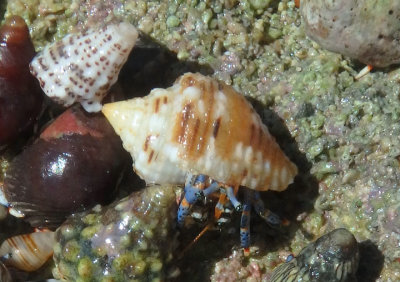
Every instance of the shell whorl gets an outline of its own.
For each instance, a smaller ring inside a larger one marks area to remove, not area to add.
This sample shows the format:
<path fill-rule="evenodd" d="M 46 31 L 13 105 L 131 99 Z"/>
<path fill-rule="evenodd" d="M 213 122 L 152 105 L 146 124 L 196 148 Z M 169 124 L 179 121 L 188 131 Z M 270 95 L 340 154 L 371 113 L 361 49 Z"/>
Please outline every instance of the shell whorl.
<path fill-rule="evenodd" d="M 40 232 L 35 232 L 30 234 L 18 235 L 5 240 L 0 247 L 0 257 L 7 265 L 11 265 L 23 271 L 34 271 L 40 268 L 53 254 L 53 245 L 55 242 L 54 232 L 46 231 L 42 231 Z"/>
<path fill-rule="evenodd" d="M 284 190 L 292 181 L 297 172 L 297 167 L 288 159 L 270 134 L 258 115 L 245 98 L 236 92 L 233 88 L 208 77 L 199 74 L 187 73 L 180 77 L 173 86 L 167 89 L 155 89 L 146 97 L 104 105 L 103 112 L 122 139 L 125 147 L 133 156 L 135 169 L 146 181 L 150 180 L 159 183 L 173 182 L 184 183 L 184 172 L 190 172 L 194 174 L 205 174 L 218 181 L 230 185 L 241 185 L 257 190 Z M 127 121 L 133 120 L 137 114 L 127 109 L 133 105 L 141 105 L 142 123 L 136 127 L 131 127 Z M 130 132 L 139 132 L 134 139 Z"/>

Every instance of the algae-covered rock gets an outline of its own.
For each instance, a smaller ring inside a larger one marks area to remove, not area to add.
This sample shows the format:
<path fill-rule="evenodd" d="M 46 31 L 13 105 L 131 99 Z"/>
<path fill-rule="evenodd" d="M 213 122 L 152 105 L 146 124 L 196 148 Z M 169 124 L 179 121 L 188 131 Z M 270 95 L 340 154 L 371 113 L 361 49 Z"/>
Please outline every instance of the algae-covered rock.
<path fill-rule="evenodd" d="M 56 278 L 68 281 L 151 281 L 164 280 L 166 276 L 166 264 L 172 260 L 172 252 L 176 245 L 175 239 L 174 222 L 176 211 L 175 193 L 171 186 L 150 186 L 108 206 L 104 207 L 98 206 L 88 212 L 73 215 L 57 230 L 56 237 L 57 243 L 54 249 L 54 258 L 56 266 L 53 273 Z"/>

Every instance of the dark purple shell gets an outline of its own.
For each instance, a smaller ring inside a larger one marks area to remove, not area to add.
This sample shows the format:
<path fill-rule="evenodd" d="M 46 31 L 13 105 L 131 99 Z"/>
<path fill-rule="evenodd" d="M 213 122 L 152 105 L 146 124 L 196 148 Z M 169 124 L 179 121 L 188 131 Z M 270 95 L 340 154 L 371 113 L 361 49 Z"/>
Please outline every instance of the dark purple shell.
<path fill-rule="evenodd" d="M 28 147 L 11 162 L 4 180 L 4 193 L 7 200 L 13 209 L 24 214 L 26 219 L 32 226 L 54 228 L 61 224 L 66 217 L 74 212 L 80 211 L 98 204 L 105 204 L 110 202 L 115 194 L 115 190 L 127 159 L 127 153 L 123 150 L 121 142 L 105 118 L 100 114 L 87 114 L 79 108 L 74 108 L 66 111 L 46 129 L 35 143 Z"/>
<path fill-rule="evenodd" d="M 23 133 L 31 129 L 41 111 L 43 99 L 43 94 L 38 82 L 29 72 L 29 63 L 36 53 L 30 38 L 28 29 L 23 19 L 17 16 L 14 16 L 6 21 L 4 25 L 0 28 L 0 145 L 8 144 L 13 141 Z"/>

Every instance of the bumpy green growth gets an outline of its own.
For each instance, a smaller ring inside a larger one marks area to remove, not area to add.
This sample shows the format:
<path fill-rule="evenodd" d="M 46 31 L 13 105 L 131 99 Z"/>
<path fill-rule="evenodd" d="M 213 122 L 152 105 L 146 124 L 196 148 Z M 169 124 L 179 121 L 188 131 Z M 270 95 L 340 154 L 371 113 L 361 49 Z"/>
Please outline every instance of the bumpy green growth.
<path fill-rule="evenodd" d="M 54 249 L 54 256 L 56 267 L 53 272 L 56 277 L 65 279 L 69 281 L 140 281 L 163 280 L 166 274 L 166 265 L 171 259 L 176 242 L 174 242 L 175 233 L 173 229 L 176 210 L 175 194 L 172 187 L 153 186 L 132 194 L 128 197 L 101 209 L 97 207 L 87 213 L 74 215 L 63 225 L 57 230 L 57 239 L 58 243 Z"/>
<path fill-rule="evenodd" d="M 40 50 L 47 42 L 60 39 L 67 33 L 72 31 L 78 20 L 75 15 L 74 11 L 77 3 L 74 3 L 70 0 L 65 1 L 63 0 L 47 0 L 43 1 L 37 0 L 15 0 L 11 1 L 7 1 L 7 10 L 5 14 L 5 18 L 15 14 L 22 16 L 29 27 L 32 39 L 35 46 Z"/>

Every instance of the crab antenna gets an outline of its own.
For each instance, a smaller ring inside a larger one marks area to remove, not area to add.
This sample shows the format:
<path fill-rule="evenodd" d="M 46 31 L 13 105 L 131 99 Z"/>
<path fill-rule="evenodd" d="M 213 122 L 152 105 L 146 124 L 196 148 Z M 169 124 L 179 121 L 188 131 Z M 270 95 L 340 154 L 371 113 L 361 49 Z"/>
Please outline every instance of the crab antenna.
<path fill-rule="evenodd" d="M 236 198 L 239 189 L 239 185 L 235 185 L 233 190 L 233 192 L 231 187 L 226 187 L 227 191 L 224 190 L 226 189 L 222 189 L 221 188 L 218 202 L 215 207 L 214 214 L 214 219 L 210 221 L 196 237 L 189 243 L 179 255 L 178 258 L 182 258 L 185 253 L 207 232 L 210 228 L 214 226 L 214 223 L 218 221 L 222 214 L 224 209 L 224 205 L 229 201 L 227 200 L 231 200 L 232 204 L 238 208 L 239 205 L 241 210 L 241 205 L 240 203 Z M 229 195 L 226 194 L 228 193 Z"/>
<path fill-rule="evenodd" d="M 204 235 L 213 225 L 214 222 L 212 220 L 211 222 L 207 224 L 199 234 L 183 249 L 178 256 L 179 259 L 183 257 L 186 252 Z"/>
<path fill-rule="evenodd" d="M 227 196 L 225 190 L 221 189 L 220 192 L 219 199 L 214 211 L 214 219 L 209 222 L 197 236 L 193 239 L 191 243 L 189 243 L 179 255 L 178 258 L 180 258 L 207 232 L 214 224 L 220 217 L 223 211 L 224 207 L 224 205 L 227 201 Z M 236 194 L 238 188 L 235 187 L 235 189 L 234 193 Z"/>

